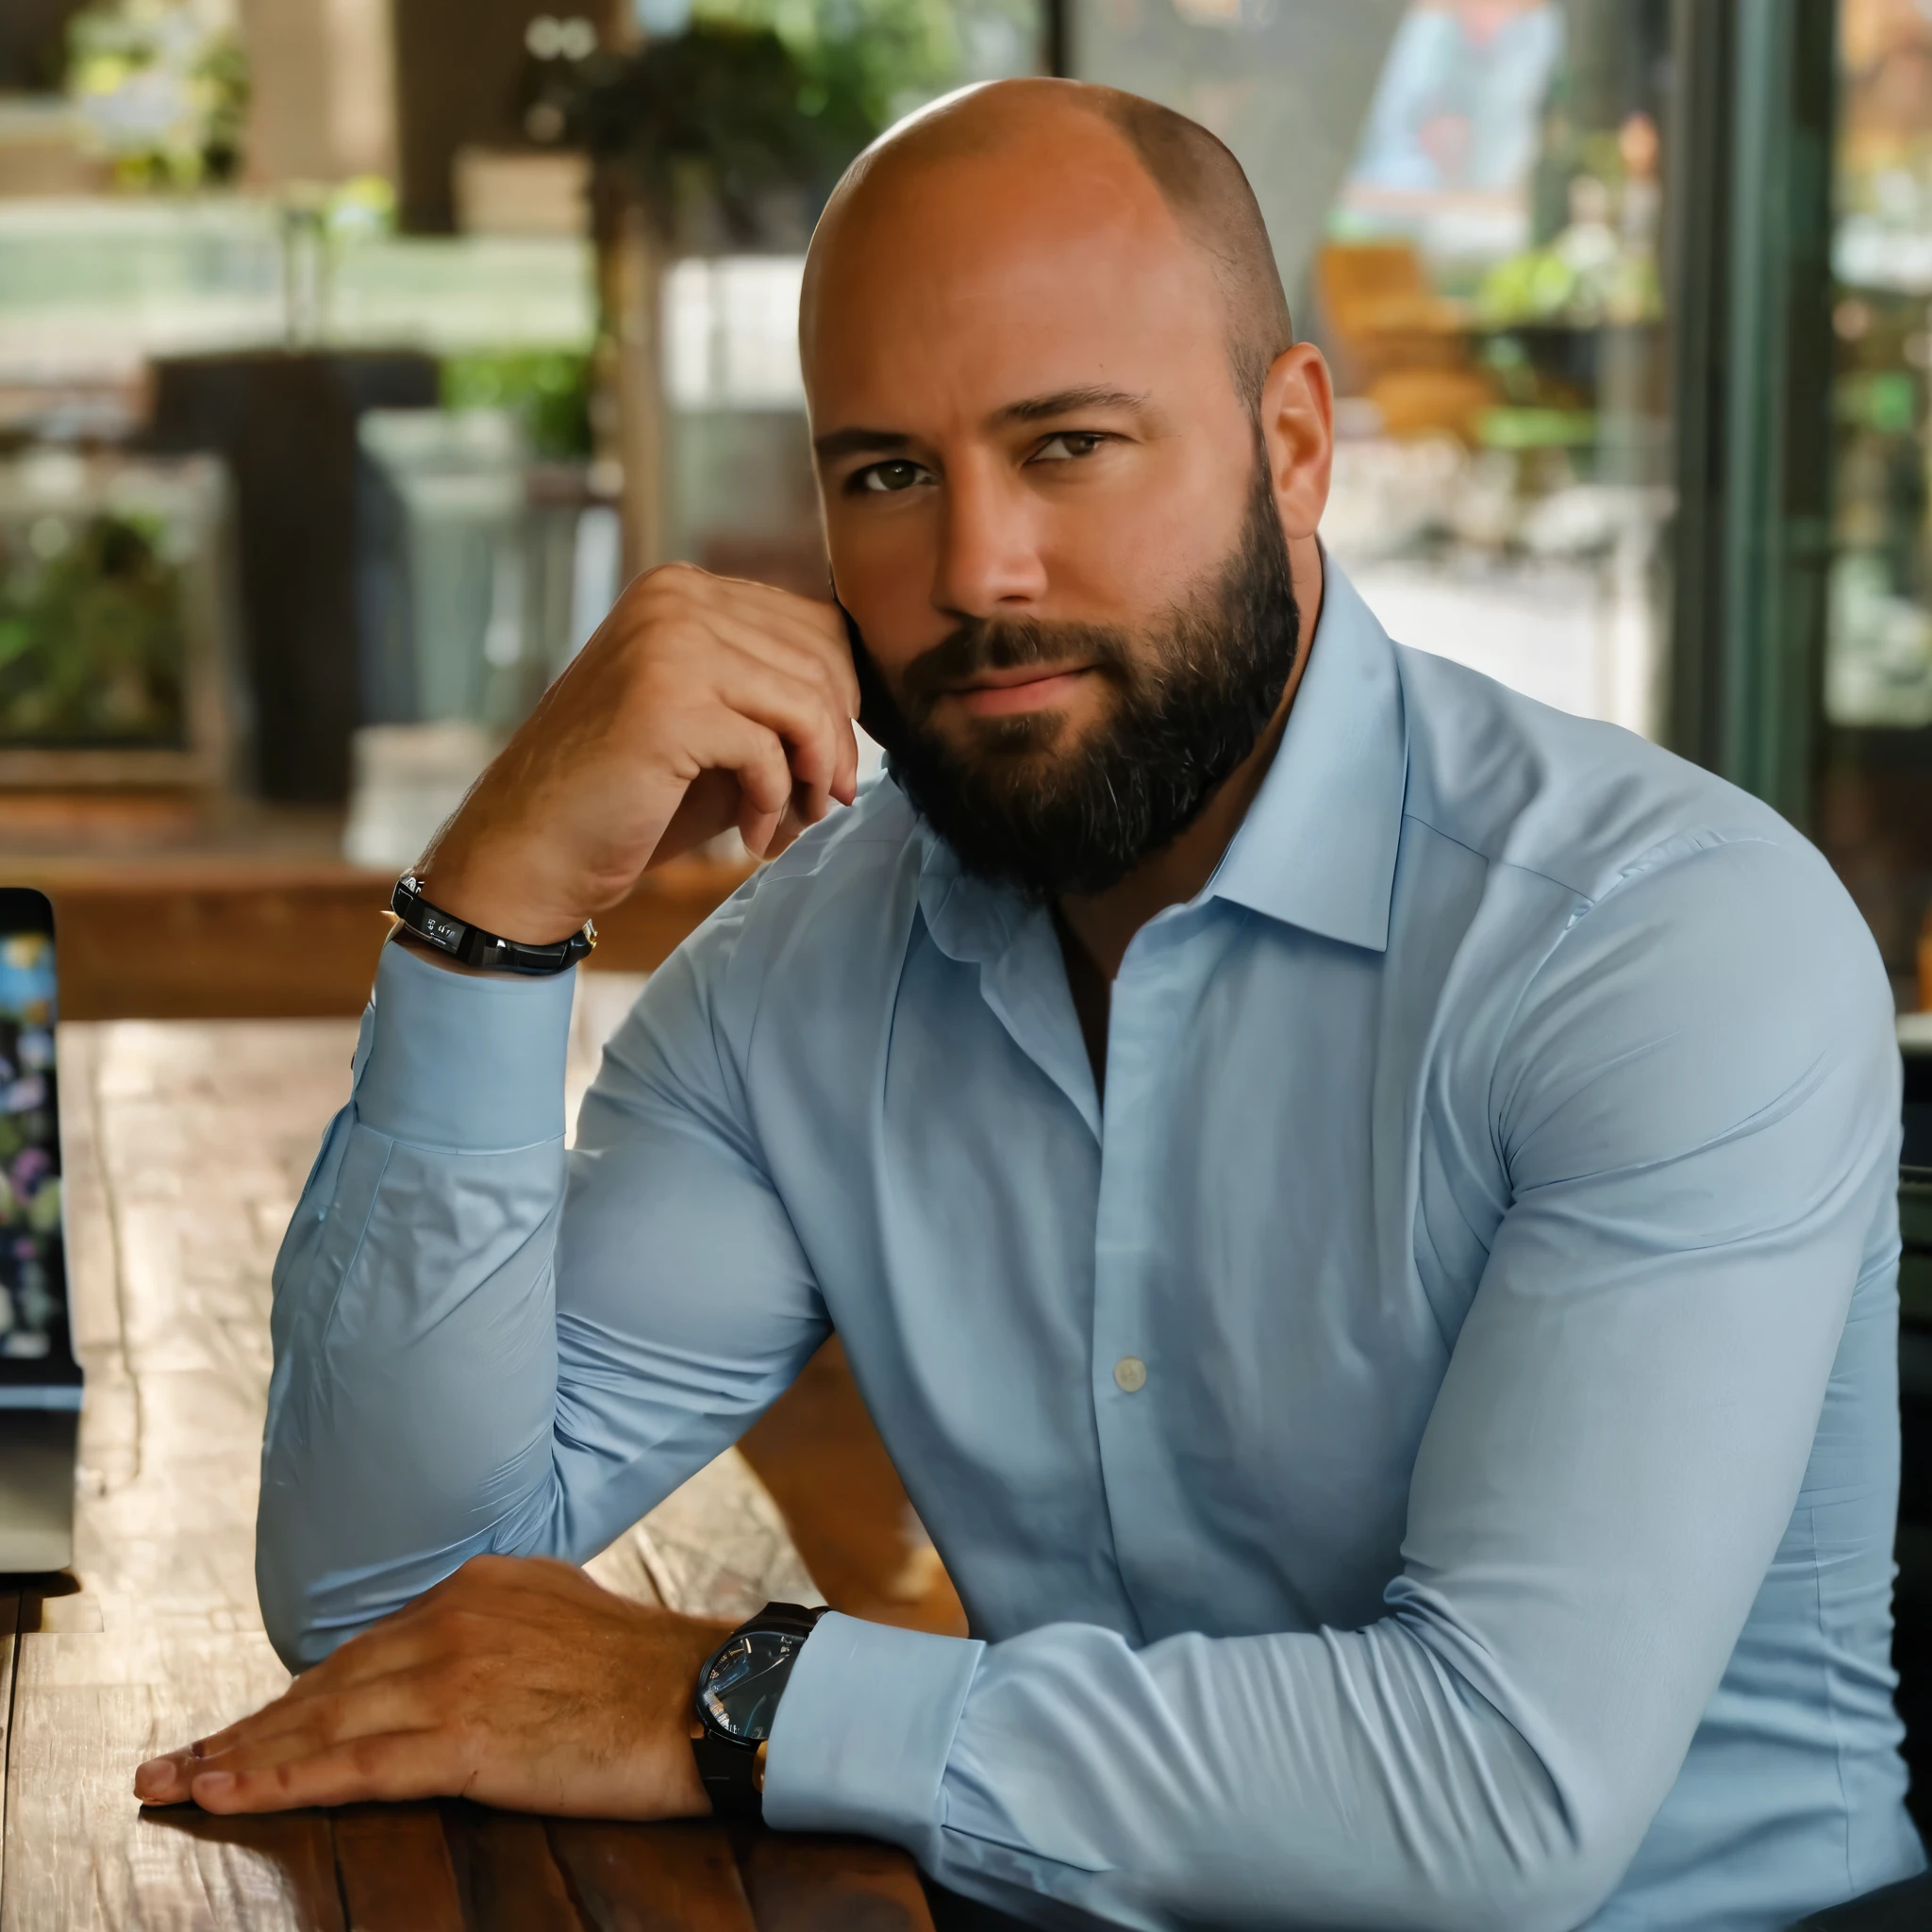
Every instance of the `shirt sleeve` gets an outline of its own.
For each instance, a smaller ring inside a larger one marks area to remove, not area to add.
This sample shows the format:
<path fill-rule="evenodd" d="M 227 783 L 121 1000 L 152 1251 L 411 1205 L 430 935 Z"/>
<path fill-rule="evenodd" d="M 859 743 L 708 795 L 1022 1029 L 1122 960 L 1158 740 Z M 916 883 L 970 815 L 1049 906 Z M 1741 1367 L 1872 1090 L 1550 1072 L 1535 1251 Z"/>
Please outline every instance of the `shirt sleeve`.
<path fill-rule="evenodd" d="M 774 1824 L 896 1839 L 947 1884 L 1049 1924 L 1078 1913 L 1147 1928 L 1203 1923 L 1557 1929 L 1583 1922 L 1612 1890 L 1675 1778 L 1792 1514 L 1855 1286 L 1896 1268 L 1886 1207 L 1894 1190 L 1900 1096 L 1889 990 L 1863 925 L 1814 854 L 1757 842 L 1682 855 L 1625 881 L 1574 922 L 1534 974 L 1472 1121 L 1494 1139 L 1511 1191 L 1413 1469 L 1402 1567 L 1370 1627 L 1220 1639 L 1182 1634 L 1137 1650 L 1108 1630 L 1061 1624 L 985 1646 L 826 1618 L 803 1652 L 774 1727 L 765 1804 Z"/>
<path fill-rule="evenodd" d="M 563 1081 L 574 974 L 535 980 L 454 974 L 397 945 L 386 945 L 358 1052 L 351 1101 L 330 1126 L 275 1267 L 271 1384 L 258 1531 L 258 1584 L 267 1628 L 284 1660 L 300 1669 L 481 1552 L 588 1558 L 725 1446 L 791 1381 L 828 1326 L 815 1283 L 742 1120 L 716 1006 L 744 908 L 741 897 L 661 969 L 608 1048 L 567 1156 L 563 1143 Z"/>

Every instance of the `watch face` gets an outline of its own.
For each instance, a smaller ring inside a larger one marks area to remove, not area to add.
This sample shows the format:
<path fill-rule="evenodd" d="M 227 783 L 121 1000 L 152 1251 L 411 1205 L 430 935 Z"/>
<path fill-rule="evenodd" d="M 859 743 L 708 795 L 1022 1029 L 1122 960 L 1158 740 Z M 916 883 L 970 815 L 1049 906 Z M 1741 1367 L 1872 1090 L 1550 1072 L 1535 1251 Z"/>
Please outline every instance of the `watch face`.
<path fill-rule="evenodd" d="M 703 1710 L 712 1725 L 726 1736 L 751 1743 L 768 1739 L 778 1701 L 803 1639 L 793 1634 L 761 1630 L 738 1635 L 717 1655 L 707 1674 L 699 1695 Z"/>

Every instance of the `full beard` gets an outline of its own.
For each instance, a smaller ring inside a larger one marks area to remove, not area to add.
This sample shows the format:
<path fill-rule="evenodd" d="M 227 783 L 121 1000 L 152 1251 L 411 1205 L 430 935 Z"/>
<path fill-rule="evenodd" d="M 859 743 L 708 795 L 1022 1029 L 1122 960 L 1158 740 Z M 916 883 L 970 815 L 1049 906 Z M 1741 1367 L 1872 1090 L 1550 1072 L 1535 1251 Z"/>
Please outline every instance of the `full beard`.
<path fill-rule="evenodd" d="M 1252 752 L 1278 708 L 1298 658 L 1300 626 L 1287 546 L 1277 517 L 1265 461 L 1261 461 L 1236 548 L 1203 590 L 1167 611 L 1138 645 L 1120 628 L 1022 620 L 978 620 L 962 626 L 908 668 L 904 704 L 891 694 L 849 617 L 865 727 L 888 754 L 892 778 L 971 874 L 1013 887 L 1032 901 L 1106 892 L 1171 843 L 1193 823 L 1214 791 Z M 1053 712 L 1018 716 L 980 729 L 970 756 L 932 730 L 927 722 L 941 687 L 980 671 L 1067 662 L 1092 663 L 1118 692 L 1107 717 L 1066 754 L 1052 755 L 1064 720 Z"/>

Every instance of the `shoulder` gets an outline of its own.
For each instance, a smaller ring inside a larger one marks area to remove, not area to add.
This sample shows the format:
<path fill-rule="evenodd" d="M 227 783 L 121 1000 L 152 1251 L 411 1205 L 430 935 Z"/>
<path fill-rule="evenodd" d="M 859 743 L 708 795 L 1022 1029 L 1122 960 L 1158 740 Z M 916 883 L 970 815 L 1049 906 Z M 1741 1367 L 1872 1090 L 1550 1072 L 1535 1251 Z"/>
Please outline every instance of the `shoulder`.
<path fill-rule="evenodd" d="M 1655 1098 L 1669 1093 L 1672 1127 L 1714 1132 L 1810 1079 L 1823 1065 L 1858 1069 L 1857 1110 L 1873 1121 L 1884 1114 L 1892 1050 L 1890 989 L 1868 925 L 1821 853 L 1762 801 L 1624 729 L 1556 711 L 1449 661 L 1397 647 L 1409 758 L 1405 833 L 1442 839 L 1476 856 L 1488 875 L 1482 897 L 1500 916 L 1482 922 L 1483 1004 L 1497 1021 L 1493 1093 L 1509 1115 L 1537 1093 L 1536 1112 L 1557 1089 L 1610 1100 L 1625 1069 L 1630 1113 L 1649 1117 Z"/>
<path fill-rule="evenodd" d="M 1643 873 L 1730 848 L 1773 848 L 1786 858 L 1774 869 L 1804 883 L 1800 890 L 1849 905 L 1819 854 L 1766 804 L 1623 727 L 1557 711 L 1450 660 L 1398 644 L 1395 648 L 1408 746 L 1406 820 L 1476 855 L 1491 866 L 1514 868 L 1548 880 L 1589 907 Z"/>

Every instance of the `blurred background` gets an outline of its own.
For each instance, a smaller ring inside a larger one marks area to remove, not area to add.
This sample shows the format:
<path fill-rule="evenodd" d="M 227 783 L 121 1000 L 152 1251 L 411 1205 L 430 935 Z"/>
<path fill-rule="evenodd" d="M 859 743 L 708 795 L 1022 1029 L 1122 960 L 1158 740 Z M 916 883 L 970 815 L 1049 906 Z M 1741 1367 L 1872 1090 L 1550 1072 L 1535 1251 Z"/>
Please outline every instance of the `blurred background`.
<path fill-rule="evenodd" d="M 1908 1045 L 1932 1030 L 1932 0 L 0 0 L 0 883 L 42 887 L 56 903 L 62 1019 L 325 1017 L 361 1010 L 394 877 L 603 616 L 629 574 L 673 557 L 818 593 L 824 585 L 793 335 L 803 249 L 824 194 L 860 146 L 916 106 L 969 80 L 1044 71 L 1106 81 L 1169 102 L 1226 139 L 1257 189 L 1297 321 L 1336 370 L 1341 438 L 1324 538 L 1397 639 L 1659 741 L 1768 799 L 1830 856 L 1883 950 Z M 835 1337 L 743 1442 L 823 1591 L 855 1614 L 958 1631 L 965 1617 L 859 1403 Z M 654 873 L 610 917 L 576 997 L 573 1100 L 639 981 L 750 869 L 733 841 Z M 1914 1739 L 1929 1736 L 1926 1620 L 1932 1598 L 1932 1229 L 1923 1178 L 1907 1209 L 1907 1471 L 1899 1650 Z"/>
<path fill-rule="evenodd" d="M 608 0 L 563 13 L 515 0 L 9 0 L 0 11 L 0 858 L 57 900 L 65 1017 L 351 1013 L 365 994 L 388 885 L 639 568 L 673 557 L 817 592 L 824 583 L 792 329 L 803 247 L 825 192 L 859 146 L 920 102 L 978 77 L 1060 71 L 1168 100 L 1229 141 L 1259 192 L 1298 322 L 1335 366 L 1341 438 L 1324 538 L 1396 638 L 1667 743 L 1766 797 L 1824 846 L 1872 924 L 1904 1012 L 1932 1005 L 1932 3 L 1908 0 Z M 600 967 L 648 969 L 744 872 L 742 852 L 723 849 L 658 874 L 608 924 Z"/>

